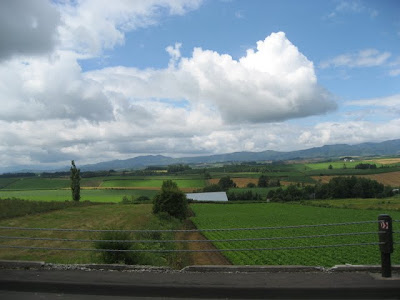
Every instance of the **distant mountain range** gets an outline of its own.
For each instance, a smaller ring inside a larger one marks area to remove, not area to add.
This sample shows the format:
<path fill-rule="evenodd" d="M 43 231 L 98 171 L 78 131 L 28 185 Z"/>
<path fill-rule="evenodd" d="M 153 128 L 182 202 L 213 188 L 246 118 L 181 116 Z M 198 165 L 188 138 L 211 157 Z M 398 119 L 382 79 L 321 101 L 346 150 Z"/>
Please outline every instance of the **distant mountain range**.
<path fill-rule="evenodd" d="M 227 162 L 265 161 L 275 161 L 286 160 L 303 159 L 322 158 L 320 159 L 337 158 L 347 156 L 377 156 L 400 155 L 400 139 L 396 139 L 379 143 L 365 143 L 354 145 L 339 144 L 335 145 L 327 145 L 304 150 L 285 152 L 275 151 L 269 150 L 261 152 L 239 152 L 224 154 L 204 156 L 175 158 L 159 155 L 155 155 L 141 156 L 124 160 L 116 160 L 81 166 L 81 171 L 90 171 L 128 169 L 134 169 L 143 168 L 149 166 L 159 166 L 183 163 L 184 164 L 193 164 Z"/>
<path fill-rule="evenodd" d="M 192 157 L 175 158 L 159 155 L 155 155 L 141 156 L 124 160 L 115 160 L 86 165 L 77 166 L 83 171 L 90 171 L 132 169 L 137 169 L 144 168 L 148 166 L 162 166 L 174 164 L 207 164 L 223 162 L 270 161 L 280 161 L 300 159 L 309 159 L 318 158 L 323 159 L 336 158 L 348 156 L 383 156 L 400 155 L 400 139 L 396 139 L 377 143 L 365 143 L 354 145 L 341 144 L 333 145 L 327 145 L 304 150 L 285 152 L 268 150 L 261 152 L 239 152 L 215 155 Z M 0 173 L 13 172 L 22 172 L 65 171 L 69 171 L 69 166 L 61 169 L 45 170 L 39 165 L 35 166 L 19 166 L 0 168 Z"/>

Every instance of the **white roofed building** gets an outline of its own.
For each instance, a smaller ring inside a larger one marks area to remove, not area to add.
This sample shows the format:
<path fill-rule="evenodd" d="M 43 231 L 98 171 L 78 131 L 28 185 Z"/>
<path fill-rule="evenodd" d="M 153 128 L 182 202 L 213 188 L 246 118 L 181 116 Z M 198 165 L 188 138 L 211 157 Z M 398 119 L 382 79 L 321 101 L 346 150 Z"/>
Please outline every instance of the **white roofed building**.
<path fill-rule="evenodd" d="M 186 195 L 187 199 L 197 201 L 214 201 L 219 202 L 228 201 L 228 199 L 226 193 L 227 192 L 208 192 L 206 193 L 187 193 Z"/>

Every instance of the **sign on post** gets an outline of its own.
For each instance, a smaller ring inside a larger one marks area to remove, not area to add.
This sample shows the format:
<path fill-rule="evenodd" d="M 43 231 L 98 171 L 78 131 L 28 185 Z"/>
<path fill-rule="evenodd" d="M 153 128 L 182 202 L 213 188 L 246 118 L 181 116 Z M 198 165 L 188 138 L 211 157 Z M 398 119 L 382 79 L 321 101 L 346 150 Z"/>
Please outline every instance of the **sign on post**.
<path fill-rule="evenodd" d="M 393 242 L 392 219 L 389 215 L 381 214 L 378 218 L 378 224 L 379 244 L 381 255 L 382 277 L 391 277 L 391 253 L 393 253 Z"/>

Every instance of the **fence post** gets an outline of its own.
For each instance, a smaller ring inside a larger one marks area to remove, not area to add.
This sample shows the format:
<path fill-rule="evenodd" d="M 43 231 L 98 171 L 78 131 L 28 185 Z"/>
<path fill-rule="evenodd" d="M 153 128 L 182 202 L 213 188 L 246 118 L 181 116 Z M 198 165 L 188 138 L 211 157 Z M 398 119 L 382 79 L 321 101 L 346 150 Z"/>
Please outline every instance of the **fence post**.
<path fill-rule="evenodd" d="M 391 253 L 393 253 L 393 241 L 392 218 L 388 215 L 382 214 L 378 216 L 378 227 L 379 233 L 378 231 L 380 246 L 379 244 L 381 255 L 381 267 L 382 277 L 392 277 L 391 260 Z"/>

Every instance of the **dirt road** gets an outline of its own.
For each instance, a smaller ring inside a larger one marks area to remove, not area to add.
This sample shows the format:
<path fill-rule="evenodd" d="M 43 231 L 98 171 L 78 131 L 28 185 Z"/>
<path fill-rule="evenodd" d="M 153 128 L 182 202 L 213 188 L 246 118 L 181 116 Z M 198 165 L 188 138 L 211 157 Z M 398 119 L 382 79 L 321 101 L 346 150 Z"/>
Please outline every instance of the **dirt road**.
<path fill-rule="evenodd" d="M 188 254 L 188 264 L 193 265 L 230 265 L 231 263 L 221 253 L 217 252 L 192 252 Z M 216 249 L 214 245 L 210 242 L 191 242 L 189 243 L 182 243 L 181 247 L 184 249 L 193 250 L 197 250 Z M 181 233 L 177 233 L 176 238 L 178 240 L 207 240 L 201 233 L 197 232 L 183 232 Z M 196 229 L 195 225 L 189 220 L 186 220 L 184 228 L 187 229 Z"/>

